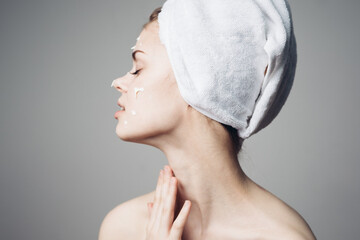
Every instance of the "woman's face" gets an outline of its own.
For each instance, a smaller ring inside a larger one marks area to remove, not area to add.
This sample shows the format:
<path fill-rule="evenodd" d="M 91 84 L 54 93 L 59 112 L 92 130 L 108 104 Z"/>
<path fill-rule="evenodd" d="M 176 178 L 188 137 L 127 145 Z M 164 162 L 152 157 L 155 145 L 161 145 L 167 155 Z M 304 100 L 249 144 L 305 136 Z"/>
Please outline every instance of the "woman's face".
<path fill-rule="evenodd" d="M 187 105 L 181 96 L 178 89 L 165 47 L 160 41 L 158 34 L 158 23 L 155 21 L 148 25 L 141 33 L 137 40 L 133 53 L 135 57 L 133 64 L 132 70 L 125 75 L 119 78 L 114 80 L 113 85 L 118 91 L 122 93 L 118 101 L 119 104 L 125 107 L 125 111 L 115 112 L 115 117 L 118 121 L 116 128 L 116 134 L 123 140 L 136 142 L 149 143 L 154 139 L 162 135 L 170 133 L 179 125 L 181 120 L 184 115 Z M 133 76 L 131 73 L 137 73 Z"/>

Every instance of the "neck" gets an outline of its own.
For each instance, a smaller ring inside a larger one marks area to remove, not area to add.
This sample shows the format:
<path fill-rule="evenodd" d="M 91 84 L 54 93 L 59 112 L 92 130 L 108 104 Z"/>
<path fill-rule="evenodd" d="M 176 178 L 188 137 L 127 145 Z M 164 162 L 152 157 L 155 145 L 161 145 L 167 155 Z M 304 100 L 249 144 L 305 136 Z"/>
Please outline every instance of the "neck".
<path fill-rule="evenodd" d="M 192 202 L 191 210 L 186 225 L 194 231 L 201 235 L 210 229 L 211 225 L 227 218 L 231 217 L 234 212 L 234 205 L 239 210 L 239 206 L 242 202 L 245 203 L 249 179 L 242 170 L 238 162 L 237 156 L 229 146 L 231 146 L 231 141 L 225 129 L 218 131 L 202 131 L 200 126 L 191 130 L 191 137 L 187 136 L 178 137 L 183 141 L 164 141 L 158 148 L 164 152 L 173 171 L 175 176 L 178 180 L 177 203 L 177 210 L 175 217 L 182 206 L 183 202 L 187 199 Z M 188 133 L 190 131 L 180 131 Z"/>

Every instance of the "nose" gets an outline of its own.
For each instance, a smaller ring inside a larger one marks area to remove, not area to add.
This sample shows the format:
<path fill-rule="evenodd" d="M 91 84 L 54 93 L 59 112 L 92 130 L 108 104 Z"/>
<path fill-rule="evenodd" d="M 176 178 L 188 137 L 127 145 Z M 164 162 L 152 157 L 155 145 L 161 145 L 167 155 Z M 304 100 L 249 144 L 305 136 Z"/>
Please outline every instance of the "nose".
<path fill-rule="evenodd" d="M 128 88 L 126 82 L 126 76 L 124 76 L 119 78 L 118 78 L 114 80 L 113 81 L 111 85 L 111 87 L 115 87 L 117 90 L 121 92 L 121 93 L 129 91 L 128 90 Z"/>

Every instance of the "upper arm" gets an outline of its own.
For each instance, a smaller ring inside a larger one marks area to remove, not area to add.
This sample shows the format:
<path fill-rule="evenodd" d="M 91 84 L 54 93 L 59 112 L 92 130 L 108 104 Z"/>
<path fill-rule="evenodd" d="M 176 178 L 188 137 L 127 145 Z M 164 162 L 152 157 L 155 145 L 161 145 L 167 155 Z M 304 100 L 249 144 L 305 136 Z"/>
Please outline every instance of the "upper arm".
<path fill-rule="evenodd" d="M 120 205 L 110 211 L 104 218 L 101 224 L 98 237 L 98 240 L 112 240 L 119 239 L 123 238 L 123 236 L 121 235 L 125 233 L 120 229 L 122 228 L 122 224 L 118 224 L 123 221 L 121 221 L 121 213 L 125 210 L 123 210 L 121 205 Z"/>
<path fill-rule="evenodd" d="M 316 237 L 311 233 L 304 233 L 296 232 L 292 232 L 288 234 L 284 234 L 281 239 L 288 240 L 288 239 L 297 240 L 316 240 Z"/>
<path fill-rule="evenodd" d="M 133 238 L 137 233 L 133 231 L 136 230 L 136 210 L 134 205 L 128 202 L 126 202 L 119 205 L 110 211 L 104 218 L 101 224 L 99 232 L 98 240 L 120 240 L 135 239 Z"/>
<path fill-rule="evenodd" d="M 154 193 L 154 191 L 144 195 L 125 202 L 117 206 L 108 213 L 104 218 L 101 224 L 99 232 L 98 240 L 119 240 L 140 239 L 144 237 L 146 226 L 148 219 L 148 212 L 146 202 L 152 201 Z"/>

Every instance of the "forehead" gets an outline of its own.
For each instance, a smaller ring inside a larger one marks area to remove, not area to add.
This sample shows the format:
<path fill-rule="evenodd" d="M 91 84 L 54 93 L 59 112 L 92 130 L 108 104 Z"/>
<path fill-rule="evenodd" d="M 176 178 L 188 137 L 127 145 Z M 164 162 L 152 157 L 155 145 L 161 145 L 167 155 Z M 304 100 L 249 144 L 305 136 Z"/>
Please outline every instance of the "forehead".
<path fill-rule="evenodd" d="M 147 25 L 147 27 L 142 30 L 139 36 L 139 39 L 136 44 L 136 49 L 135 47 L 134 51 L 138 49 L 140 50 L 144 50 L 146 52 L 150 52 L 152 53 L 160 47 L 162 46 L 158 33 L 159 27 L 158 29 L 158 24 L 156 21 Z"/>

